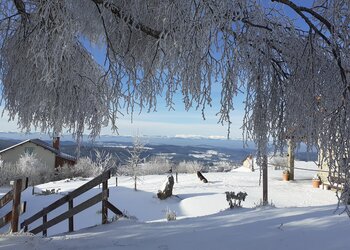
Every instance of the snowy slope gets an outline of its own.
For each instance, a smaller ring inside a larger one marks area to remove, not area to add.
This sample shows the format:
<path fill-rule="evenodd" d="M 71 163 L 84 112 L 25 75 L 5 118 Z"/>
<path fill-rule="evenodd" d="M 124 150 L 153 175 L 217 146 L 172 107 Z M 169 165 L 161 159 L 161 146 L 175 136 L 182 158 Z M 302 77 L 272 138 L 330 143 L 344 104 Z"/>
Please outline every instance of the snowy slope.
<path fill-rule="evenodd" d="M 345 214 L 338 215 L 341 210 L 335 212 L 337 200 L 333 191 L 311 188 L 311 179 L 315 172 L 296 170 L 296 182 L 281 182 L 281 171 L 269 169 L 269 199 L 277 207 L 257 208 L 263 191 L 258 185 L 259 175 L 258 171 L 252 173 L 246 169 L 240 168 L 228 173 L 205 173 L 205 177 L 209 180 L 208 184 L 201 183 L 195 174 L 179 174 L 179 183 L 175 183 L 173 197 L 164 201 L 156 199 L 155 195 L 167 176 L 144 176 L 138 185 L 139 191 L 133 191 L 133 184 L 130 178 L 119 176 L 117 188 L 113 176 L 109 182 L 111 202 L 129 215 L 139 220 L 122 219 L 106 225 L 101 225 L 100 203 L 93 207 L 74 217 L 76 233 L 59 235 L 68 230 L 67 222 L 63 222 L 48 230 L 49 238 L 39 236 L 6 234 L 0 236 L 0 250 L 8 249 L 196 249 L 279 249 L 347 249 L 350 245 L 350 220 Z M 22 216 L 21 220 L 25 219 L 61 196 L 86 182 L 87 181 L 74 181 L 68 182 L 61 181 L 44 184 L 37 187 L 43 189 L 60 189 L 59 194 L 44 196 L 32 196 L 30 190 L 26 191 L 23 199 L 28 201 L 28 211 Z M 248 195 L 243 208 L 229 210 L 224 191 L 246 191 Z M 167 208 L 177 213 L 177 220 L 168 222 L 164 219 Z M 296 162 L 297 167 L 315 169 L 314 163 Z M 86 199 L 99 191 L 98 187 L 82 198 Z M 65 206 L 55 214 L 66 210 Z M 77 199 L 74 203 L 79 204 L 82 200 Z"/>

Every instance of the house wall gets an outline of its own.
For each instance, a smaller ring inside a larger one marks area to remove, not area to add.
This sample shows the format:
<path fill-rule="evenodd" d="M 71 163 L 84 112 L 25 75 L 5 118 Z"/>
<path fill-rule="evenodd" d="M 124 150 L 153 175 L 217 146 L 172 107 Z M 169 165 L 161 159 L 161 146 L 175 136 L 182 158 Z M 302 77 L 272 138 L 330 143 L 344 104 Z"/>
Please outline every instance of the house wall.
<path fill-rule="evenodd" d="M 11 163 L 15 164 L 17 162 L 21 155 L 25 154 L 26 151 L 32 151 L 40 161 L 48 167 L 50 168 L 54 168 L 55 166 L 55 154 L 50 151 L 31 142 L 27 142 L 23 144 L 8 150 L 2 153 L 1 152 L 1 157 L 4 162 L 7 163 Z"/>

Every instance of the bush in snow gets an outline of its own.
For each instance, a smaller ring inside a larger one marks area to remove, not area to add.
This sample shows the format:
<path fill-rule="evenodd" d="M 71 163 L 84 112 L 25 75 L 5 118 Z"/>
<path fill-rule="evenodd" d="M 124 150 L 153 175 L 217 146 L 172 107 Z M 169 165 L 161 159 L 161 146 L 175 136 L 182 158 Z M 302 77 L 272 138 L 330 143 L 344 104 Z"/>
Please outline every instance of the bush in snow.
<path fill-rule="evenodd" d="M 143 174 L 147 175 L 160 174 L 168 173 L 171 169 L 172 171 L 172 166 L 171 162 L 167 158 L 159 156 L 154 156 L 156 157 L 153 157 L 148 161 L 143 164 L 142 165 L 142 170 Z"/>
<path fill-rule="evenodd" d="M 63 166 L 59 166 L 56 170 L 55 175 L 55 180 L 59 180 L 64 179 L 71 178 L 75 177 L 75 166 L 72 166 L 65 164 Z"/>
<path fill-rule="evenodd" d="M 196 161 L 181 161 L 176 167 L 176 171 L 179 173 L 197 173 L 197 172 L 202 170 L 202 165 Z"/>
<path fill-rule="evenodd" d="M 176 215 L 175 211 L 173 211 L 168 208 L 166 212 L 166 217 L 167 221 L 171 221 L 176 220 Z"/>
<path fill-rule="evenodd" d="M 103 151 L 101 152 L 97 150 L 95 152 L 95 161 L 88 157 L 79 158 L 77 162 L 74 166 L 66 165 L 66 164 L 58 168 L 57 171 L 56 179 L 61 179 L 77 177 L 85 177 L 83 178 L 91 177 L 95 177 L 107 170 L 116 167 L 116 162 L 112 155 Z"/>
<path fill-rule="evenodd" d="M 22 177 L 28 177 L 29 179 L 29 184 L 34 185 L 47 182 L 52 180 L 53 178 L 55 169 L 47 166 L 38 158 L 36 154 L 32 154 L 26 153 L 20 157 L 16 164 L 17 168 L 20 172 Z"/>
<path fill-rule="evenodd" d="M 233 165 L 232 162 L 226 161 L 220 161 L 214 164 L 214 170 L 215 168 L 217 172 L 226 172 L 230 171 L 235 168 L 237 167 Z"/>
<path fill-rule="evenodd" d="M 266 207 L 274 208 L 276 207 L 274 203 L 273 204 L 272 199 L 270 203 L 268 202 L 266 203 L 265 201 L 264 203 L 262 199 L 260 199 L 259 203 L 254 203 L 255 207 L 254 205 L 254 208 L 268 208 Z"/>
<path fill-rule="evenodd" d="M 271 165 L 275 168 L 273 169 L 283 169 L 288 168 L 288 161 L 287 157 L 283 156 L 279 156 L 275 155 L 275 156 L 270 157 L 269 161 L 269 165 Z"/>
<path fill-rule="evenodd" d="M 6 163 L 2 160 L 0 158 L 0 186 L 8 186 L 10 183 L 10 181 L 14 180 L 21 177 L 21 172 L 17 165 L 15 164 L 10 163 Z"/>
<path fill-rule="evenodd" d="M 6 163 L 1 160 L 0 167 L 0 185 L 9 185 L 10 181 L 20 178 L 28 177 L 30 185 L 34 185 L 50 181 L 53 179 L 54 174 L 55 170 L 47 166 L 34 154 L 24 153 L 26 154 L 21 155 L 17 162 L 15 164 L 11 163 Z"/>
<path fill-rule="evenodd" d="M 72 169 L 73 176 L 71 177 L 93 177 L 97 176 L 101 173 L 101 169 L 99 168 L 95 162 L 93 162 L 91 158 L 87 157 L 83 157 L 83 158 L 78 159 L 77 163 L 73 166 L 71 167 L 69 166 L 67 167 Z"/>
<path fill-rule="evenodd" d="M 245 192 L 238 192 L 236 195 L 235 192 L 225 192 L 226 196 L 226 200 L 227 200 L 231 209 L 233 208 L 240 207 L 241 207 L 241 203 L 243 200 L 244 202 L 247 195 L 247 193 Z"/>

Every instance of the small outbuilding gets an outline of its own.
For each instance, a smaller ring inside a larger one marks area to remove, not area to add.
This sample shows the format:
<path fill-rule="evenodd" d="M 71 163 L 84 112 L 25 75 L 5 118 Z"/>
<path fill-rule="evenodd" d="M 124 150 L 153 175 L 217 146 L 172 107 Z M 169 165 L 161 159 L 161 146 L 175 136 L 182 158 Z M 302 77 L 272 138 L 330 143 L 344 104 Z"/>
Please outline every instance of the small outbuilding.
<path fill-rule="evenodd" d="M 4 163 L 11 163 L 15 164 L 19 159 L 24 153 L 35 154 L 41 161 L 44 164 L 48 167 L 56 168 L 65 164 L 72 165 L 76 164 L 76 158 L 68 154 L 61 152 L 60 147 L 60 137 L 54 137 L 52 146 L 42 140 L 38 139 L 32 139 L 26 140 L 15 145 L 9 147 L 0 151 L 0 157 Z"/>

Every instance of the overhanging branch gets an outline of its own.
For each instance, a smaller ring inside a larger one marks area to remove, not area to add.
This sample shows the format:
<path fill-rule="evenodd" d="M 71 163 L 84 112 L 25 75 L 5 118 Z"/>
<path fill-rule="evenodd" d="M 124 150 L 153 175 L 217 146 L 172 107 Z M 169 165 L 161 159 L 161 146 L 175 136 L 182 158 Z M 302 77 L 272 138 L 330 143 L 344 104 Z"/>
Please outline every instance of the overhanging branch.
<path fill-rule="evenodd" d="M 124 13 L 119 7 L 114 4 L 106 2 L 103 0 L 92 0 L 95 4 L 99 5 L 103 5 L 106 9 L 110 9 L 112 13 L 131 27 L 132 27 L 141 31 L 147 35 L 152 37 L 158 40 L 159 39 L 163 38 L 163 37 L 162 33 L 166 33 L 168 32 L 160 31 L 156 30 L 141 23 L 137 22 L 134 21 L 133 17 L 124 14 Z"/>
<path fill-rule="evenodd" d="M 27 18 L 28 14 L 25 9 L 25 3 L 21 0 L 13 0 L 14 3 L 16 8 L 17 9 L 19 14 L 21 15 L 24 20 Z"/>

